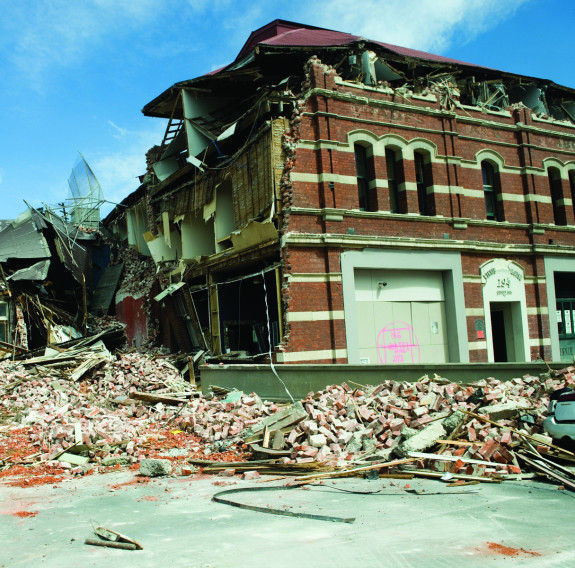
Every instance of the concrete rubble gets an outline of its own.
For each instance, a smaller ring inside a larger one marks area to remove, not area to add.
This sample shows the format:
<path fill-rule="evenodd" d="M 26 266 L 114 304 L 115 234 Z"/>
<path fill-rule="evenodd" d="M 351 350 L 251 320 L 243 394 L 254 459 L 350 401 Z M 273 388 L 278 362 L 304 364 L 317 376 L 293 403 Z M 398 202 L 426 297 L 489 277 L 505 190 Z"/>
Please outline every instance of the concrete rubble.
<path fill-rule="evenodd" d="M 267 458 L 275 469 L 303 467 L 325 471 L 338 471 L 400 459 L 402 471 L 448 473 L 482 479 L 520 474 L 524 468 L 513 451 L 530 443 L 529 449 L 549 455 L 560 451 L 540 432 L 551 392 L 574 383 L 574 368 L 567 368 L 555 375 L 525 376 L 505 383 L 493 378 L 466 385 L 426 376 L 415 382 L 386 381 L 379 385 L 353 388 L 346 383 L 328 386 L 291 405 L 261 400 L 257 394 L 236 391 L 206 397 L 192 387 L 169 359 L 159 353 L 117 352 L 114 356 L 103 348 L 95 364 L 79 374 L 77 369 L 86 363 L 86 356 L 43 358 L 0 362 L 0 478 L 31 477 L 48 468 L 69 476 L 112 467 L 139 468 L 142 475 L 191 475 L 190 462 L 200 466 Z M 244 465 L 237 473 L 256 468 Z M 262 473 L 267 466 L 257 465 Z"/>

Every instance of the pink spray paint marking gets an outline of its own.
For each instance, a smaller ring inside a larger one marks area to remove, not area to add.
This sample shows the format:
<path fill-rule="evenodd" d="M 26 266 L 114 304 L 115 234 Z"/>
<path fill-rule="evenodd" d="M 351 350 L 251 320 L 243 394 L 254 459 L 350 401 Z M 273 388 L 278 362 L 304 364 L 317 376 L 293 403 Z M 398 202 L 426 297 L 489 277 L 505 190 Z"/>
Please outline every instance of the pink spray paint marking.
<path fill-rule="evenodd" d="M 382 364 L 393 363 L 420 363 L 420 347 L 414 334 L 412 326 L 404 322 L 396 322 L 384 327 L 379 333 L 377 339 L 377 347 L 379 360 Z"/>

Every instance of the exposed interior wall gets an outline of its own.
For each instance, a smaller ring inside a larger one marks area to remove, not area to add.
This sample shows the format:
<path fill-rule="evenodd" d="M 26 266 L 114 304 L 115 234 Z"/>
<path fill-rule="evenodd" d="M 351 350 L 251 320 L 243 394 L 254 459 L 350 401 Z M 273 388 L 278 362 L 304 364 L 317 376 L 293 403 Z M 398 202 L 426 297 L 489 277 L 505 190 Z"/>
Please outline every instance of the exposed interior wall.
<path fill-rule="evenodd" d="M 208 256 L 215 253 L 215 245 L 214 222 L 213 218 L 204 219 L 202 215 L 187 213 L 182 221 L 180 225 L 182 245 L 182 258 L 187 259 L 191 259 L 202 256 Z"/>
<path fill-rule="evenodd" d="M 148 339 L 148 333 L 145 300 L 144 296 L 122 294 L 118 293 L 116 296 L 116 305 L 115 307 L 117 320 L 126 324 L 126 335 L 130 346 L 138 348 L 142 346 Z"/>
<path fill-rule="evenodd" d="M 216 251 L 220 252 L 230 247 L 232 242 L 229 239 L 230 234 L 235 228 L 235 209 L 233 185 L 230 179 L 226 179 L 216 187 L 216 195 L 215 218 L 214 223 L 215 229 Z"/>
<path fill-rule="evenodd" d="M 281 138 L 279 132 L 288 127 L 287 119 L 279 118 L 264 126 L 254 142 L 238 153 L 237 158 L 224 169 L 202 174 L 196 172 L 197 178 L 161 204 L 162 210 L 168 210 L 171 220 L 179 215 L 190 213 L 193 217 L 204 216 L 204 207 L 218 197 L 218 192 L 222 189 L 220 196 L 229 194 L 228 183 L 232 186 L 234 222 L 235 228 L 241 228 L 253 220 L 262 220 L 269 217 L 279 195 L 279 187 L 280 181 L 277 173 L 283 166 L 284 155 L 282 145 L 276 142 L 276 138 Z M 221 228 L 220 236 L 231 224 L 228 211 L 225 215 L 226 219 Z"/>
<path fill-rule="evenodd" d="M 146 206 L 142 201 L 133 207 L 128 209 L 125 214 L 126 219 L 128 244 L 135 247 L 137 251 L 149 257 L 150 253 L 144 234 L 148 231 L 148 223 Z"/>
<path fill-rule="evenodd" d="M 145 234 L 150 254 L 156 263 L 167 261 L 172 261 L 180 259 L 182 256 L 182 246 L 180 234 L 176 229 L 170 232 L 170 239 L 166 239 L 164 235 L 154 236 L 149 232 Z"/>
<path fill-rule="evenodd" d="M 217 285 L 217 315 L 219 323 L 222 353 L 239 353 L 245 355 L 253 355 L 269 353 L 281 341 L 280 315 L 277 291 L 277 270 L 269 270 L 262 273 L 252 274 Z"/>

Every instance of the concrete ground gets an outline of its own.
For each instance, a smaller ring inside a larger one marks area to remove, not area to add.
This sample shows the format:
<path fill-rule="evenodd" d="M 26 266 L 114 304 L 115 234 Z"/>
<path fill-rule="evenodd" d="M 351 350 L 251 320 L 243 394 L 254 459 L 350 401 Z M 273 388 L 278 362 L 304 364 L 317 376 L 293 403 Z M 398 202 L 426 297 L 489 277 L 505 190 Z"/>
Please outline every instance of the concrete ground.
<path fill-rule="evenodd" d="M 205 477 L 162 478 L 139 484 L 131 471 L 89 476 L 53 486 L 22 488 L 0 485 L 0 567 L 58 567 L 77 566 L 157 568 L 164 565 L 173 568 L 312 567 L 316 568 L 387 567 L 416 568 L 494 566 L 575 567 L 574 521 L 575 517 L 575 494 L 557 489 L 555 485 L 530 480 L 500 484 L 483 484 L 454 489 L 434 480 L 346 479 L 328 481 L 323 487 L 230 495 L 230 499 L 243 503 L 295 512 L 342 517 L 355 517 L 353 524 L 271 515 L 212 502 L 210 497 L 219 491 L 247 487 L 267 487 L 285 484 L 285 480 L 263 483 L 243 481 L 237 478 Z M 92 529 L 100 526 L 120 532 L 142 543 L 143 551 L 126 551 L 84 545 L 85 538 L 96 538 Z M 370 495 L 346 493 L 337 489 L 378 492 Z M 406 492 L 406 484 L 426 495 Z M 38 514 L 24 517 L 25 512 Z M 234 483 L 224 486 L 213 483 Z"/>

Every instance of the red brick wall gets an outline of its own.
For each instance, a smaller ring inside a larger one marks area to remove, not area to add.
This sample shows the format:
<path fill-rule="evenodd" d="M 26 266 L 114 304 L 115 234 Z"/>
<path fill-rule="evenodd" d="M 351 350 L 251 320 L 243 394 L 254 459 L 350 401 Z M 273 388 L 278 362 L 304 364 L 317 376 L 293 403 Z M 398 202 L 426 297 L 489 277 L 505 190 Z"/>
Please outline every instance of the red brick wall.
<path fill-rule="evenodd" d="M 469 109 L 454 109 L 456 116 L 441 112 L 439 102 L 405 98 L 381 91 L 370 91 L 335 83 L 335 71 L 316 61 L 308 66 L 310 87 L 364 98 L 342 100 L 318 92 L 311 94 L 300 108 L 298 137 L 305 141 L 334 141 L 348 145 L 348 132 L 365 129 L 377 137 L 393 133 L 407 140 L 424 139 L 434 144 L 439 155 L 453 157 L 448 165 L 443 161 L 432 162 L 429 172 L 435 185 L 457 187 L 481 192 L 476 196 L 438 193 L 433 196 L 437 217 L 348 213 L 359 208 L 357 186 L 335 181 L 333 193 L 326 182 L 292 181 L 290 198 L 292 207 L 311 209 L 334 208 L 341 211 L 343 221 L 326 221 L 322 211 L 299 212 L 291 209 L 284 233 L 350 235 L 399 239 L 438 239 L 437 247 L 441 250 L 445 234 L 462 251 L 463 275 L 478 277 L 481 263 L 499 257 L 514 260 L 524 267 L 527 279 L 525 286 L 528 308 L 548 307 L 542 254 L 529 252 L 534 245 L 575 247 L 575 217 L 572 206 L 563 208 L 568 227 L 545 227 L 545 234 L 532 234 L 530 223 L 553 224 L 553 206 L 549 203 L 503 200 L 504 223 L 485 222 L 485 204 L 481 169 L 466 167 L 476 161 L 476 152 L 490 150 L 503 157 L 506 166 L 516 172 L 498 171 L 502 193 L 521 197 L 530 194 L 550 196 L 548 175 L 532 175 L 518 170 L 523 167 L 544 168 L 544 158 L 555 156 L 565 163 L 575 159 L 575 143 L 541 132 L 526 131 L 521 124 L 559 133 L 575 134 L 574 130 L 549 122 L 533 122 L 530 109 L 516 109 L 506 116 Z M 289 312 L 343 310 L 342 282 L 293 282 L 283 287 L 284 308 Z M 286 351 L 308 351 L 345 348 L 344 320 L 314 322 L 290 322 L 284 347 Z M 296 151 L 291 173 L 355 176 L 354 151 L 320 148 L 299 147 Z M 339 248 L 287 246 L 282 253 L 287 261 L 283 274 L 338 273 L 340 253 L 351 249 L 343 244 Z M 528 315 L 529 334 L 532 339 L 549 337 L 549 318 L 545 315 Z M 478 281 L 463 286 L 467 308 L 483 307 L 481 285 Z M 415 182 L 414 162 L 406 159 L 398 169 L 398 181 Z M 372 189 L 372 201 L 379 210 L 389 210 L 389 200 L 386 188 Z M 401 195 L 407 213 L 418 213 L 417 193 L 409 190 Z M 375 179 L 387 180 L 385 158 L 374 155 L 373 166 Z M 494 251 L 483 254 L 469 253 L 470 243 L 490 245 Z M 550 358 L 549 346 L 531 348 L 531 358 Z M 468 341 L 477 341 L 474 325 L 475 317 L 469 317 L 467 323 Z M 464 122 L 469 116 L 504 126 L 500 128 Z M 470 354 L 471 361 L 486 361 L 487 350 L 472 350 Z M 499 245 L 523 245 L 525 253 L 510 253 Z M 394 108 L 378 106 L 377 101 L 395 102 L 402 106 Z M 571 198 L 568 182 L 563 180 L 563 195 Z M 467 223 L 467 228 L 454 228 L 453 216 L 458 223 Z"/>

